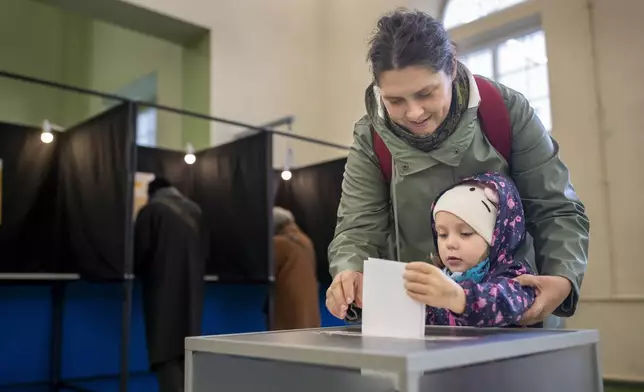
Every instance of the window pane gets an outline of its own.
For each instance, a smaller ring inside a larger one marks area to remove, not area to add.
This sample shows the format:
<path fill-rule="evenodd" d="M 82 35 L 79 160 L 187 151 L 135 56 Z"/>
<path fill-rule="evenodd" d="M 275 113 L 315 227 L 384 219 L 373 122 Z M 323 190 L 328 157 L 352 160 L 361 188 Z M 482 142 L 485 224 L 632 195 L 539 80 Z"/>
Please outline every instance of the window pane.
<path fill-rule="evenodd" d="M 443 23 L 447 29 L 471 22 L 492 13 L 524 1 L 526 0 L 448 0 L 445 11 Z"/>
<path fill-rule="evenodd" d="M 509 39 L 498 46 L 497 57 L 498 61 L 497 66 L 499 82 L 523 94 L 533 107 L 546 128 L 550 131 L 552 127 L 549 94 L 549 85 L 545 37 L 543 30 L 523 36 Z"/>
<path fill-rule="evenodd" d="M 534 33 L 508 39 L 500 43 L 492 43 L 486 48 L 463 55 L 460 60 L 474 73 L 489 77 L 523 94 L 530 103 L 546 128 L 550 131 L 552 127 L 549 91 L 548 66 L 545 38 L 542 30 Z"/>
<path fill-rule="evenodd" d="M 146 109 L 140 110 L 137 116 L 137 144 L 143 146 L 156 147 L 156 118 L 156 110 L 153 108 Z"/>
<path fill-rule="evenodd" d="M 552 127 L 550 100 L 549 98 L 543 98 L 545 99 L 535 100 L 530 102 L 532 106 L 535 110 L 536 115 L 537 115 L 543 124 L 546 130 L 551 131 Z"/>
<path fill-rule="evenodd" d="M 519 72 L 515 72 L 508 74 L 503 75 L 499 75 L 498 82 L 502 83 L 508 87 L 518 91 L 525 95 L 528 85 L 528 73 L 521 71 Z"/>
<path fill-rule="evenodd" d="M 484 76 L 492 79 L 494 78 L 493 65 L 493 53 L 491 49 L 484 49 L 461 57 L 460 60 L 472 73 Z"/>
<path fill-rule="evenodd" d="M 521 37 L 511 38 L 499 45 L 498 51 L 499 61 L 498 70 L 500 74 L 503 74 L 531 67 L 543 65 L 547 64 L 545 39 L 543 31 L 539 31 Z"/>
<path fill-rule="evenodd" d="M 525 95 L 529 100 L 545 98 L 549 96 L 549 90 L 548 71 L 547 66 L 543 65 L 542 66 L 534 67 L 527 71 L 527 87 L 525 91 Z"/>

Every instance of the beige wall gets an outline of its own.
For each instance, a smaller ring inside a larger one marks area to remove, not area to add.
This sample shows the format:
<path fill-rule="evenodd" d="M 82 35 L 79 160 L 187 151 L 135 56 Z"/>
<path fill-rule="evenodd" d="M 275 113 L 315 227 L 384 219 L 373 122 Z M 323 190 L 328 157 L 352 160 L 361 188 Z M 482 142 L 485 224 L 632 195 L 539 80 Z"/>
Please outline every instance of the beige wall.
<path fill-rule="evenodd" d="M 640 339 L 644 321 L 644 265 L 638 244 L 644 233 L 644 210 L 639 203 L 644 190 L 644 180 L 635 171 L 643 165 L 644 121 L 639 114 L 644 98 L 639 75 L 644 67 L 644 44 L 638 38 L 644 34 L 644 25 L 639 21 L 644 12 L 644 2 L 637 0 L 534 0 L 512 11 L 451 33 L 462 41 L 484 33 L 485 29 L 536 13 L 541 19 L 547 41 L 554 136 L 560 142 L 563 158 L 571 170 L 573 183 L 584 200 L 591 219 L 591 248 L 589 268 L 582 289 L 582 298 L 577 315 L 567 322 L 567 327 L 600 329 L 604 372 L 607 377 L 644 380 L 644 342 Z M 269 4 L 258 0 L 245 2 L 196 0 L 128 0 L 212 29 L 211 110 L 213 114 L 258 124 L 290 113 L 297 116 L 296 132 L 344 144 L 350 143 L 352 123 L 363 115 L 363 93 L 370 76 L 365 61 L 366 41 L 377 17 L 398 5 L 427 5 L 428 11 L 437 16 L 440 1 L 355 0 L 351 1 L 329 0 L 312 1 L 280 0 Z M 297 144 L 296 156 L 321 160 L 320 153 Z M 215 128 L 212 139 L 216 142 L 223 139 Z"/>
<path fill-rule="evenodd" d="M 588 277 L 584 285 L 581 305 L 578 313 L 568 325 L 575 328 L 598 328 L 601 334 L 605 374 L 612 377 L 644 380 L 644 342 L 640 339 L 644 324 L 644 287 L 641 283 L 644 272 L 639 242 L 644 234 L 644 210 L 641 206 L 641 195 L 644 191 L 644 180 L 635 172 L 644 165 L 641 149 L 644 144 L 643 121 L 638 112 L 644 102 L 644 95 L 638 76 L 644 68 L 644 43 L 638 39 L 644 32 L 640 18 L 644 13 L 644 3 L 637 0 L 593 0 L 589 9 L 584 3 L 564 7 L 554 0 L 544 3 L 544 24 L 549 30 L 548 43 L 552 48 L 555 62 L 551 66 L 551 84 L 561 90 L 566 86 L 568 93 L 561 92 L 553 106 L 556 111 L 553 121 L 568 125 L 559 132 L 567 148 L 567 160 L 574 169 L 576 179 L 585 184 L 583 197 L 593 204 L 591 213 L 592 249 Z M 574 125 L 581 106 L 592 105 L 582 111 L 583 124 Z M 590 148 L 581 148 L 581 142 L 590 142 Z"/>
<path fill-rule="evenodd" d="M 379 17 L 399 6 L 418 8 L 433 15 L 438 15 L 441 1 L 428 1 L 410 0 L 406 1 L 386 0 L 325 0 L 320 2 L 322 20 L 321 47 L 321 59 L 324 71 L 321 77 L 323 81 L 322 123 L 324 127 L 315 137 L 345 145 L 350 145 L 352 141 L 352 125 L 365 114 L 364 94 L 365 90 L 372 78 L 366 59 L 368 41 Z M 314 147 L 311 152 L 314 160 L 321 160 L 345 154 L 341 151 Z"/>

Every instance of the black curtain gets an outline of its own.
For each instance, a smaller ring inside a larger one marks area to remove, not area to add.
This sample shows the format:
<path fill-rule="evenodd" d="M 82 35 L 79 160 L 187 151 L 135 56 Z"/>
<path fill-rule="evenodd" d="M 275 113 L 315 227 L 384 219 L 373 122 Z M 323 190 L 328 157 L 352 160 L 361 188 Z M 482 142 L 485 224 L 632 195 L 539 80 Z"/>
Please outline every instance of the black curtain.
<path fill-rule="evenodd" d="M 317 262 L 317 274 L 319 282 L 324 285 L 328 285 L 331 280 L 327 253 L 328 247 L 333 238 L 337 219 L 337 211 L 341 196 L 342 184 L 346 162 L 346 158 L 335 160 L 292 170 L 292 178 L 286 182 L 279 177 L 281 172 L 274 172 L 279 185 L 275 199 L 275 205 L 288 209 L 292 212 L 297 223 L 300 227 L 311 239 L 315 247 Z"/>
<path fill-rule="evenodd" d="M 57 238 L 58 184 L 58 171 L 57 156 L 61 137 L 57 135 L 52 143 L 46 144 L 40 141 L 41 130 L 19 125 L 0 123 L 0 158 L 2 162 L 1 197 L 0 248 L 0 272 L 10 273 L 58 272 L 60 245 Z"/>
<path fill-rule="evenodd" d="M 62 204 L 63 232 L 66 252 L 63 256 L 63 267 L 65 271 L 80 273 L 84 279 L 105 281 L 123 279 L 125 271 L 126 249 L 126 237 L 130 232 L 132 205 L 132 179 L 128 169 L 132 162 L 134 118 L 133 108 L 127 104 L 122 104 L 76 126 L 66 131 L 61 137 L 59 198 Z"/>
<path fill-rule="evenodd" d="M 137 171 L 142 172 L 151 173 L 158 177 L 161 176 L 167 179 L 181 192 L 187 197 L 192 198 L 194 194 L 194 174 L 193 165 L 188 165 L 184 160 L 185 152 L 139 146 L 137 149 Z"/>
<path fill-rule="evenodd" d="M 204 220 L 208 224 L 210 254 L 207 270 L 207 274 L 218 275 L 221 281 L 242 282 L 266 282 L 269 276 L 269 262 L 272 258 L 272 242 L 271 235 L 272 215 L 269 214 L 272 208 L 271 198 L 272 192 L 272 139 L 270 134 L 260 133 L 220 146 L 199 152 L 195 165 L 195 201 L 203 208 Z"/>

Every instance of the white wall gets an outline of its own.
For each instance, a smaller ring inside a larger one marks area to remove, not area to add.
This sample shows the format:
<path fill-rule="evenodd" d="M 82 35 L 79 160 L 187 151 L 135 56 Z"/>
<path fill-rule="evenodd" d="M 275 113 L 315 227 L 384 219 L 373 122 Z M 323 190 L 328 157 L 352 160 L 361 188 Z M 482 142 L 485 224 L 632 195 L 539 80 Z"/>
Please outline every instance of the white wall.
<path fill-rule="evenodd" d="M 316 20 L 317 7 L 315 2 L 296 0 L 278 0 L 269 2 L 257 0 L 253 1 L 220 1 L 213 15 L 213 29 L 211 33 L 211 109 L 215 115 L 251 124 L 259 125 L 287 115 L 296 115 L 294 131 L 302 135 L 312 135 L 321 133 L 320 113 L 318 107 L 321 101 L 321 81 L 319 77 L 321 70 L 321 61 L 318 43 L 320 38 Z M 214 145 L 225 142 L 242 129 L 214 123 L 211 139 Z M 277 139 L 275 160 L 281 160 L 284 140 Z"/>

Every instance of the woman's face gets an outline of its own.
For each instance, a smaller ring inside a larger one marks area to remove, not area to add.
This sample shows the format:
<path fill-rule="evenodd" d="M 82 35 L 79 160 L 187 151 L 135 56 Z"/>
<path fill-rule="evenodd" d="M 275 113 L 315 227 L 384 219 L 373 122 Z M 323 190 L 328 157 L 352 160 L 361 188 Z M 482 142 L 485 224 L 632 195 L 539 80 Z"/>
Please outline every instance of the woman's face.
<path fill-rule="evenodd" d="M 452 96 L 452 82 L 456 73 L 449 75 L 443 71 L 435 72 L 423 66 L 411 66 L 404 68 L 382 72 L 379 79 L 379 86 L 382 100 L 391 120 L 397 124 L 407 129 L 415 135 L 421 136 L 433 133 L 443 121 L 449 112 Z"/>

